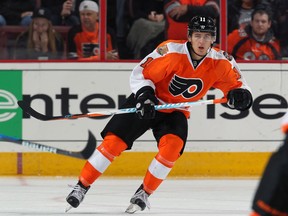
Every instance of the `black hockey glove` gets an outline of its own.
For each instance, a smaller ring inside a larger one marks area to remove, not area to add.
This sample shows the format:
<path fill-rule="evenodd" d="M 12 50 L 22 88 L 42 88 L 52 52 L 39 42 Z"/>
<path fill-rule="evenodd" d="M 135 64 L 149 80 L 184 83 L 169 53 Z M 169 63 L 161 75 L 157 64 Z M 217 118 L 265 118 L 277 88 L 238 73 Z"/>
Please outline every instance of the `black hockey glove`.
<path fill-rule="evenodd" d="M 156 111 L 155 110 L 154 105 L 157 105 L 159 101 L 158 100 L 155 95 L 154 91 L 152 87 L 147 86 L 140 89 L 136 94 L 136 113 L 139 119 L 154 119 Z"/>
<path fill-rule="evenodd" d="M 242 111 L 249 109 L 251 107 L 253 100 L 252 96 L 249 90 L 240 88 L 238 88 L 229 91 L 227 97 L 228 100 L 227 105 L 232 109 L 234 109 Z"/>

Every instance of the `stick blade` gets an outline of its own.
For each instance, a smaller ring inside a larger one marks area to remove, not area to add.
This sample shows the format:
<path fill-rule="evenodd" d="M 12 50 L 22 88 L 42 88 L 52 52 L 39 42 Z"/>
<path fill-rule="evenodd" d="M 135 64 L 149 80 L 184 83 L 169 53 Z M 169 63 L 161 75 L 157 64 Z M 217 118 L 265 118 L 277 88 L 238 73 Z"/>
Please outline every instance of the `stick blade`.
<path fill-rule="evenodd" d="M 92 155 L 95 150 L 97 146 L 97 141 L 95 137 L 91 131 L 89 129 L 89 135 L 86 147 L 81 151 L 81 155 L 83 159 L 87 159 Z"/>
<path fill-rule="evenodd" d="M 42 121 L 59 120 L 72 120 L 80 118 L 89 117 L 100 117 L 104 116 L 113 115 L 113 113 L 111 113 L 108 111 L 102 112 L 104 113 L 88 113 L 74 114 L 70 114 L 63 116 L 51 116 L 42 114 L 38 112 L 30 106 L 26 103 L 28 102 L 21 101 L 17 101 L 18 105 L 24 112 L 37 119 Z"/>
<path fill-rule="evenodd" d="M 43 121 L 47 121 L 51 119 L 49 116 L 46 116 L 38 112 L 29 106 L 26 102 L 22 101 L 19 101 L 17 102 L 19 107 L 26 113 L 35 118 Z"/>

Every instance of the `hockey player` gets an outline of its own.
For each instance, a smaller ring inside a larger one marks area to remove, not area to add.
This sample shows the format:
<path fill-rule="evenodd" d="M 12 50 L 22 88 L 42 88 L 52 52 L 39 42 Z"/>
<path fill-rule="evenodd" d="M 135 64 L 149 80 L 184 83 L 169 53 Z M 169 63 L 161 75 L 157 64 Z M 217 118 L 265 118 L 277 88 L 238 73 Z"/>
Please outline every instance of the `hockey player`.
<path fill-rule="evenodd" d="M 288 216 L 288 111 L 283 119 L 282 126 L 282 130 L 286 137 L 282 146 L 274 153 L 272 155 L 268 162 L 255 194 L 252 206 L 252 209 L 255 211 L 249 216 Z"/>
<path fill-rule="evenodd" d="M 189 111 L 184 109 L 172 109 L 160 111 L 155 111 L 154 105 L 158 104 L 197 101 L 204 97 L 208 90 L 213 87 L 221 90 L 228 100 L 227 104 L 230 108 L 243 111 L 249 109 L 252 104 L 252 95 L 234 59 L 226 53 L 212 47 L 216 36 L 216 27 L 212 18 L 196 16 L 192 18 L 188 25 L 188 40 L 178 41 L 166 41 L 160 44 L 153 52 L 148 55 L 133 69 L 130 79 L 130 85 L 132 93 L 121 108 L 136 107 L 136 113 L 128 114 L 114 115 L 101 133 L 103 141 L 86 163 L 81 171 L 78 182 L 66 199 L 70 205 L 67 210 L 72 207 L 76 208 L 82 201 L 91 184 L 103 173 L 116 157 L 120 155 L 122 151 L 131 149 L 134 141 L 151 128 L 159 150 L 149 166 L 142 183 L 130 200 L 130 204 L 126 212 L 131 213 L 151 207 L 147 198 L 156 190 L 172 169 L 176 161 L 183 153 L 187 137 Z"/>

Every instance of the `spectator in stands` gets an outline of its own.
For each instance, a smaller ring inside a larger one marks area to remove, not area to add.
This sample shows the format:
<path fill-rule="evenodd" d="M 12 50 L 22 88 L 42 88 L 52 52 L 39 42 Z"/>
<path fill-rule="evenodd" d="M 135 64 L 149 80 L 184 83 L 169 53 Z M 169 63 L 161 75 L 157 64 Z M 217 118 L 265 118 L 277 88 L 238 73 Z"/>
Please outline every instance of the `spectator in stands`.
<path fill-rule="evenodd" d="M 79 6 L 81 2 L 81 0 L 41 0 L 41 7 L 49 8 L 51 11 L 51 19 L 52 25 L 59 25 L 59 26 L 63 25 L 68 26 L 79 25 L 80 23 L 79 15 L 79 11 L 76 9 L 80 7 Z"/>
<path fill-rule="evenodd" d="M 127 6 L 129 2 L 134 0 L 117 0 L 116 3 L 116 15 L 115 19 L 116 29 L 116 40 L 120 59 L 129 59 L 133 58 L 133 56 L 129 51 L 126 44 L 126 40 L 128 33 L 130 29 L 130 23 L 131 17 L 129 12 L 132 11 L 127 9 Z"/>
<path fill-rule="evenodd" d="M 36 59 L 40 60 L 55 59 L 59 59 L 63 58 L 64 54 L 64 43 L 60 34 L 59 34 L 54 30 L 50 20 L 50 15 L 49 10 L 42 8 L 38 8 L 33 14 L 32 21 L 29 26 L 28 30 L 22 33 L 17 37 L 14 52 L 14 59 Z"/>
<path fill-rule="evenodd" d="M 187 25 L 190 19 L 196 15 L 203 16 L 208 16 L 218 20 L 220 11 L 219 6 L 219 1 L 215 0 L 164 0 L 164 8 L 166 24 L 165 34 L 167 39 L 179 40 L 183 39 L 184 41 L 187 37 Z M 217 20 L 216 22 L 219 28 L 219 21 Z M 215 37 L 218 38 L 220 37 Z"/>
<path fill-rule="evenodd" d="M 269 4 L 266 0 L 235 0 L 231 1 L 228 1 L 228 33 L 231 33 L 233 30 L 242 28 L 243 29 L 248 25 L 250 24 L 251 19 L 251 15 L 254 9 L 259 3 L 263 2 Z"/>
<path fill-rule="evenodd" d="M 97 3 L 93 1 L 89 0 L 85 0 L 80 4 L 79 8 L 81 25 L 74 26 L 69 30 L 68 35 L 68 58 L 76 58 L 80 59 L 93 60 L 99 60 L 99 24 L 98 20 L 99 12 L 99 8 Z M 113 48 L 113 43 L 111 35 L 107 32 L 106 43 L 107 44 L 106 51 L 106 59 L 113 60 L 118 59 L 118 55 L 114 47 Z"/>
<path fill-rule="evenodd" d="M 274 0 L 272 5 L 273 9 L 274 19 L 276 23 L 275 31 L 276 30 L 275 36 L 279 39 L 280 43 L 281 51 L 282 58 L 288 58 L 288 42 L 287 38 L 288 34 L 288 24 L 287 26 L 288 18 L 288 1 L 286 0 Z"/>
<path fill-rule="evenodd" d="M 148 54 L 152 52 L 154 48 L 164 40 L 164 28 L 165 24 L 163 10 L 163 1 L 151 0 L 140 0 L 136 1 L 132 1 L 132 3 L 134 18 L 133 16 L 134 21 L 127 37 L 127 47 L 132 51 L 134 59 L 142 59 Z M 147 46 L 152 47 L 148 51 Z M 152 46 L 148 44 L 155 42 Z"/>
<path fill-rule="evenodd" d="M 279 40 L 275 39 L 273 31 L 271 27 L 272 21 L 272 13 L 270 9 L 262 5 L 258 5 L 254 10 L 251 16 L 251 20 L 250 25 L 247 25 L 243 30 L 242 28 L 234 30 L 233 32 L 228 35 L 228 52 L 233 55 L 235 59 L 240 60 L 276 60 L 281 58 Z"/>
<path fill-rule="evenodd" d="M 35 8 L 35 4 L 36 4 L 35 0 L 1 0 L 2 5 L 1 10 L 1 15 L 5 18 L 7 26 L 8 25 L 16 25 L 27 26 L 31 23 L 32 19 L 33 11 Z"/>
<path fill-rule="evenodd" d="M 116 5 L 116 16 L 115 20 L 116 28 L 116 40 L 120 59 L 129 59 L 133 58 L 133 55 L 129 51 L 126 44 L 126 40 L 128 33 L 130 29 L 130 22 L 131 18 L 129 15 L 131 10 L 127 10 L 127 6 L 129 2 L 134 0 L 117 0 Z"/>

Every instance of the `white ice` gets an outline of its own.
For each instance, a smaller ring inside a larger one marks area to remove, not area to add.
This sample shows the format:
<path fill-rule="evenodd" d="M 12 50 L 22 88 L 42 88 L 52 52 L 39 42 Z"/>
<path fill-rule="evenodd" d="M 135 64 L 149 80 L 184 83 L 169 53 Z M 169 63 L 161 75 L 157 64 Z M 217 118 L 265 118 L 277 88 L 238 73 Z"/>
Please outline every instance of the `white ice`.
<path fill-rule="evenodd" d="M 18 215 L 33 216 L 69 215 L 73 216 L 88 215 L 106 216 L 119 215 L 130 215 L 124 212 L 129 204 L 129 200 L 143 180 L 139 178 L 100 178 L 92 185 L 85 198 L 78 208 L 72 208 L 69 212 L 65 213 L 65 209 L 67 206 L 65 199 L 72 189 L 67 185 L 71 184 L 74 185 L 77 181 L 77 177 L 0 177 L 0 216 L 14 216 Z M 251 201 L 258 183 L 258 179 L 181 179 L 167 178 L 154 194 L 148 198 L 151 205 L 151 209 L 136 213 L 133 215 L 177 216 L 248 216 L 251 208 Z"/>

